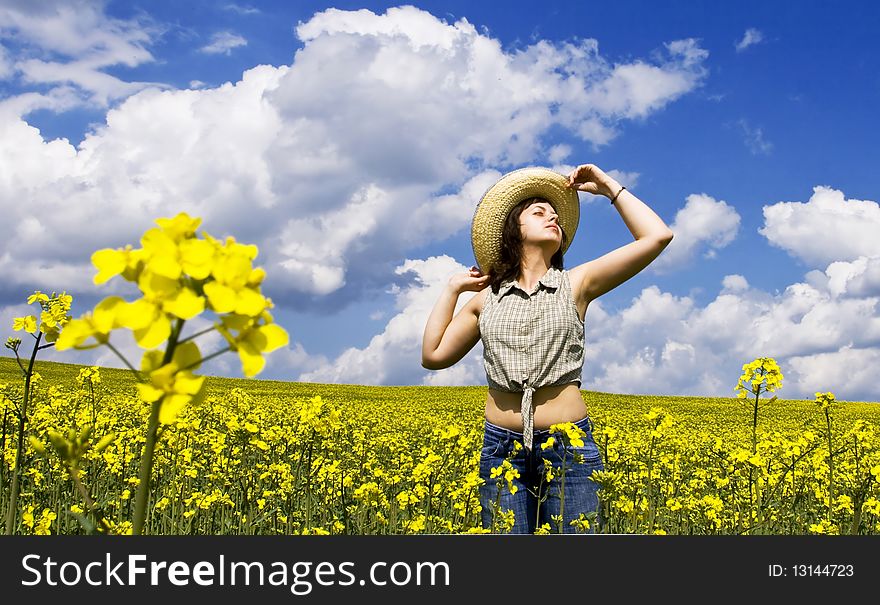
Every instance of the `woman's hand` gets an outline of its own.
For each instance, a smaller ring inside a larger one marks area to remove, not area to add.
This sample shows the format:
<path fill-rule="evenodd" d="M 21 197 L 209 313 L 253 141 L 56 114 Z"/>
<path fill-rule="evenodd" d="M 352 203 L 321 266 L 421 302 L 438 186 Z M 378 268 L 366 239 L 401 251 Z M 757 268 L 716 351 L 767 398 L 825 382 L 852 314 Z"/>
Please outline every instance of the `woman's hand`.
<path fill-rule="evenodd" d="M 453 275 L 449 280 L 449 287 L 459 294 L 466 291 L 480 291 L 490 283 L 490 276 L 482 274 L 479 268 L 473 265 L 467 273 L 458 273 Z"/>
<path fill-rule="evenodd" d="M 620 190 L 620 184 L 597 166 L 593 164 L 585 164 L 579 166 L 569 174 L 569 187 L 582 191 L 596 195 L 604 195 L 610 199 Z"/>

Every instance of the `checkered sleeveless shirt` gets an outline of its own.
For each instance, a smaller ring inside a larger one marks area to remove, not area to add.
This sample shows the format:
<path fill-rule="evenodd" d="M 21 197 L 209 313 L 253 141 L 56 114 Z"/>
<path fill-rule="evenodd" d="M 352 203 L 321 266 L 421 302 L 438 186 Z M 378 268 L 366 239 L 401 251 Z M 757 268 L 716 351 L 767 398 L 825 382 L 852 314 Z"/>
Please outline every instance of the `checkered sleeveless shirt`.
<path fill-rule="evenodd" d="M 584 325 L 580 320 L 572 293 L 569 272 L 551 267 L 540 280 L 535 290 L 529 294 L 513 279 L 502 281 L 497 294 L 488 291 L 479 319 L 480 334 L 484 349 L 484 363 L 489 387 L 506 392 L 522 392 L 523 433 L 525 446 L 531 450 L 533 434 L 533 416 L 532 395 L 537 388 L 577 382 L 580 388 L 584 354 Z"/>

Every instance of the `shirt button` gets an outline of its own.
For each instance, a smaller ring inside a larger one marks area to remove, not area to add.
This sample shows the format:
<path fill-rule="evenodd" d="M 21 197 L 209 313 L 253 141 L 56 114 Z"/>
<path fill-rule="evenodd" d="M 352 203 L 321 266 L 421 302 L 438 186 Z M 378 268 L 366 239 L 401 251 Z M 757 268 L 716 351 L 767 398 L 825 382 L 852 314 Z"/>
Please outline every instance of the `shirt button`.
<path fill-rule="evenodd" d="M 523 325 L 521 329 L 521 332 L 524 334 L 528 333 L 528 325 Z"/>

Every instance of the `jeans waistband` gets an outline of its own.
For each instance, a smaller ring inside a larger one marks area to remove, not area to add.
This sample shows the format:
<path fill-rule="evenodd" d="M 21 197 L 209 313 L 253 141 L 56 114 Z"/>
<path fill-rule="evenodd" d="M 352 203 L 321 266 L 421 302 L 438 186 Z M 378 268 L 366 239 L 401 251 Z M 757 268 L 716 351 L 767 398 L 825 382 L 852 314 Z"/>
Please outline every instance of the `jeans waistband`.
<path fill-rule="evenodd" d="M 495 425 L 487 420 L 485 420 L 484 430 L 500 438 L 508 437 L 522 439 L 524 433 L 515 431 Z M 588 414 L 587 416 L 573 423 L 586 432 L 592 433 L 593 428 L 593 424 Z M 550 429 L 534 429 L 533 433 L 536 440 L 539 438 L 550 434 Z"/>

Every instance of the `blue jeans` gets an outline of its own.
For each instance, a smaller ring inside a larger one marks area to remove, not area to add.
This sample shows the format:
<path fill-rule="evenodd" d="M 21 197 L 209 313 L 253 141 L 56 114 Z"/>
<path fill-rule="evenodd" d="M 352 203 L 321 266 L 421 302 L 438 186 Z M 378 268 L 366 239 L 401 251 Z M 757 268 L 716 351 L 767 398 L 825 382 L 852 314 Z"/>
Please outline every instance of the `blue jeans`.
<path fill-rule="evenodd" d="M 560 435 L 556 435 L 554 446 L 542 450 L 541 446 L 551 435 L 548 429 L 534 430 L 533 450 L 529 453 L 523 445 L 522 433 L 509 430 L 486 421 L 480 463 L 480 476 L 484 481 L 479 490 L 482 527 L 489 530 L 492 526 L 494 509 L 514 512 L 515 524 L 509 533 L 534 533 L 535 529 L 546 523 L 550 525 L 550 532 L 559 533 L 558 524 L 551 518 L 563 509 L 563 533 L 582 532 L 569 523 L 583 513 L 597 512 L 596 518 L 590 522 L 588 533 L 596 533 L 603 523 L 598 496 L 598 486 L 590 477 L 594 470 L 605 470 L 600 453 L 592 435 L 593 425 L 588 416 L 573 423 L 586 433 L 583 446 L 569 446 L 567 454 Z M 518 441 L 522 447 L 511 459 L 512 467 L 518 470 L 520 476 L 512 481 L 517 488 L 516 493 L 511 494 L 504 476 L 491 478 L 491 469 L 499 466 L 513 451 L 513 443 Z M 545 459 L 552 464 L 554 477 L 549 483 L 545 479 Z M 583 456 L 583 464 L 574 463 L 574 453 Z M 496 520 L 496 531 L 500 531 L 503 526 L 500 517 Z M 560 476 L 563 462 L 565 454 L 565 469 L 564 481 Z M 564 504 L 560 496 L 560 490 L 564 495 Z M 501 482 L 500 493 L 498 486 L 499 478 Z"/>

